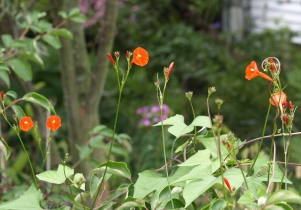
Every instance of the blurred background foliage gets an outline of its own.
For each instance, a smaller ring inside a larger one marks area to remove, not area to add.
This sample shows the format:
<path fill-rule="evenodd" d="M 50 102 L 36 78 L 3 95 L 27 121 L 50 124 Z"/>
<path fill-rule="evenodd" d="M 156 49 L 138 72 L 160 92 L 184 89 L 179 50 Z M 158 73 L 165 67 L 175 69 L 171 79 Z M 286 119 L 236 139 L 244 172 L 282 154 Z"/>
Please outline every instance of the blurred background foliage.
<path fill-rule="evenodd" d="M 175 63 L 168 85 L 165 96 L 165 102 L 171 110 L 170 115 L 183 114 L 187 125 L 193 120 L 192 111 L 184 92 L 193 91 L 193 103 L 196 115 L 207 115 L 206 101 L 208 87 L 213 86 L 217 87 L 217 92 L 212 95 L 210 102 L 210 109 L 212 117 L 218 110 L 214 102 L 215 97 L 225 100 L 221 113 L 224 117 L 224 132 L 232 131 L 240 140 L 248 140 L 261 136 L 263 126 L 269 104 L 268 100 L 270 87 L 268 82 L 258 77 L 249 82 L 245 78 L 245 68 L 252 60 L 256 61 L 259 67 L 264 58 L 272 56 L 277 57 L 281 62 L 281 80 L 288 98 L 297 106 L 301 103 L 301 79 L 300 75 L 301 63 L 301 46 L 291 44 L 290 39 L 294 34 L 286 28 L 277 31 L 270 29 L 260 34 L 248 34 L 248 28 L 239 40 L 233 33 L 221 30 L 221 15 L 222 5 L 220 0 L 190 0 L 186 1 L 160 0 L 145 1 L 141 0 L 122 1 L 120 6 L 114 47 L 114 51 L 121 51 L 120 67 L 126 69 L 125 54 L 127 50 L 132 51 L 138 46 L 145 48 L 149 52 L 150 58 L 149 64 L 142 68 L 135 66 L 132 69 L 124 90 L 117 129 L 117 133 L 128 133 L 132 138 L 132 149 L 129 162 L 134 180 L 138 173 L 146 169 L 159 168 L 163 165 L 162 148 L 160 134 L 162 130 L 158 127 L 144 127 L 139 124 L 140 116 L 135 113 L 138 108 L 157 104 L 156 90 L 154 83 L 158 78 L 163 82 L 163 67 L 168 67 L 171 62 Z M 34 81 L 37 91 L 54 102 L 57 113 L 64 119 L 65 113 L 60 81 L 59 60 L 57 51 L 49 47 L 43 58 L 45 62 L 45 69 L 41 70 L 35 65 Z M 112 66 L 107 79 L 105 90 L 99 109 L 99 114 L 102 124 L 112 128 L 117 104 L 118 90 L 115 72 Z M 95 41 L 99 28 L 97 24 L 86 28 L 86 39 L 89 50 L 91 62 L 95 62 L 95 55 L 98 43 Z M 298 147 L 301 147 L 301 138 L 297 136 L 293 138 L 291 162 L 300 162 Z M 34 9 L 48 11 L 51 0 L 43 0 L 34 5 Z M 244 158 L 251 158 L 257 151 L 255 145 L 245 147 Z M 67 134 L 66 125 L 56 135 L 57 142 L 64 142 Z M 293 131 L 300 131 L 300 108 L 296 111 Z M 272 130 L 271 126 L 276 110 L 272 106 L 269 118 L 270 123 L 265 134 L 271 134 Z M 22 89 L 16 81 L 12 80 L 12 89 L 23 95 Z M 278 145 L 279 159 L 283 160 L 282 142 L 279 138 Z M 171 148 L 174 138 L 167 134 L 167 152 Z M 294 185 L 301 193 L 301 185 L 297 178 L 293 176 Z M 265 140 L 265 147 L 270 146 L 270 140 Z M 175 145 L 183 144 L 180 138 Z M 291 172 L 295 174 L 295 168 L 291 168 Z M 20 2 L 30 2 L 24 0 Z"/>

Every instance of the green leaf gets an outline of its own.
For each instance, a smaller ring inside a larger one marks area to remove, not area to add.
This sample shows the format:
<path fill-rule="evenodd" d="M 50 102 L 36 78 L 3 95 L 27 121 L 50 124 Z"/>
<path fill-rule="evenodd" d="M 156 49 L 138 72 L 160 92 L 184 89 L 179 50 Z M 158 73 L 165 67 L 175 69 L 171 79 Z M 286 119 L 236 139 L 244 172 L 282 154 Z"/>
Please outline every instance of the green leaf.
<path fill-rule="evenodd" d="M 210 158 L 210 151 L 207 149 L 203 150 L 199 150 L 199 151 L 184 162 L 183 163 L 178 165 L 179 166 L 192 166 L 201 165 L 205 168 L 207 166 L 212 164 L 212 162 Z"/>
<path fill-rule="evenodd" d="M 207 116 L 197 116 L 190 125 L 194 126 L 198 126 L 202 127 L 211 128 L 210 118 Z"/>
<path fill-rule="evenodd" d="M 262 196 L 262 192 L 264 192 L 264 195 L 267 188 L 265 184 L 261 181 L 253 177 L 247 177 L 247 181 L 249 190 L 253 196 L 253 197 L 258 198 Z"/>
<path fill-rule="evenodd" d="M 218 156 L 218 151 L 215 138 L 213 137 L 207 137 L 211 135 L 210 134 L 209 132 L 208 135 L 206 137 L 198 136 L 197 139 L 199 141 L 203 144 L 205 148 L 210 150 L 211 154 L 214 157 L 212 158 L 217 158 Z M 220 146 L 221 151 L 221 155 L 224 157 L 228 155 L 229 152 L 228 151 L 225 146 L 221 143 Z M 220 139 L 226 138 L 227 136 L 227 134 L 225 134 L 220 136 Z"/>
<path fill-rule="evenodd" d="M 209 176 L 200 177 L 200 179 L 196 180 L 188 181 L 186 186 L 185 187 L 183 192 L 183 196 L 185 200 L 185 208 L 188 206 L 197 198 L 207 190 L 213 186 L 214 184 L 218 182 L 217 178 L 213 176 L 211 176 L 207 175 Z"/>
<path fill-rule="evenodd" d="M 41 66 L 42 67 L 44 67 L 44 63 L 42 59 L 41 59 L 37 53 L 28 51 L 23 51 L 19 54 L 22 56 L 35 63 Z"/>
<path fill-rule="evenodd" d="M 170 183 L 173 184 L 177 183 L 179 182 L 197 180 L 208 178 L 209 179 L 213 178 L 211 170 L 211 166 L 204 167 L 201 165 L 199 166 L 194 167 L 184 175 L 180 177 L 172 182 Z"/>
<path fill-rule="evenodd" d="M 71 20 L 75 22 L 82 23 L 86 21 L 86 17 L 81 13 L 79 8 L 75 8 L 71 9 L 68 15 L 68 18 L 72 19 Z"/>
<path fill-rule="evenodd" d="M 135 184 L 135 189 L 133 197 L 136 198 L 143 198 L 147 195 L 154 191 L 160 191 L 167 186 L 167 179 L 168 178 L 159 176 L 158 174 L 153 171 L 149 170 L 147 170 L 140 173 L 136 183 Z M 173 183 L 173 182 L 186 174 L 191 170 L 191 167 L 181 167 L 177 169 L 177 170 L 173 175 L 169 177 L 169 183 Z"/>
<path fill-rule="evenodd" d="M 129 179 L 131 179 L 131 175 L 130 171 L 127 166 L 124 162 L 120 162 L 108 161 L 108 163 L 104 163 L 99 165 L 98 167 L 93 170 L 92 169 L 92 173 L 99 172 L 104 172 L 107 165 L 107 172 L 111 174 L 123 177 Z"/>
<path fill-rule="evenodd" d="M 42 200 L 43 196 L 41 192 L 34 187 L 34 185 L 30 185 L 32 186 L 18 198 L 12 201 L 10 201 L 3 203 L 0 204 L 0 209 L 3 210 L 21 210 L 19 209 L 26 210 L 42 210 L 41 206 L 40 205 L 40 201 Z"/>
<path fill-rule="evenodd" d="M 174 206 L 174 209 L 183 209 L 185 205 L 181 200 L 177 199 L 173 199 L 173 205 L 172 207 L 171 201 L 167 203 L 163 209 L 173 209 Z M 188 210 L 192 209 L 188 207 L 189 208 L 185 208 Z"/>
<path fill-rule="evenodd" d="M 135 201 L 128 201 L 124 202 L 121 206 L 116 209 L 118 210 L 126 210 L 136 207 L 142 207 L 140 204 Z"/>
<path fill-rule="evenodd" d="M 77 6 L 76 8 L 72 8 L 69 12 L 68 16 L 70 17 L 81 13 L 79 8 Z"/>
<path fill-rule="evenodd" d="M 58 14 L 59 15 L 64 19 L 67 19 L 67 13 L 64 11 L 59 11 Z"/>
<path fill-rule="evenodd" d="M 98 188 L 98 187 L 102 181 L 103 177 L 99 178 L 96 175 L 92 174 L 92 177 L 90 181 L 90 194 L 91 198 L 93 197 L 96 192 L 96 191 Z M 113 175 L 108 173 L 107 173 L 106 176 L 105 180 L 107 180 Z"/>
<path fill-rule="evenodd" d="M 285 209 L 279 206 L 275 205 L 271 205 L 266 207 L 265 206 L 264 210 L 285 210 Z"/>
<path fill-rule="evenodd" d="M 238 203 L 248 206 L 252 205 L 252 204 L 254 201 L 255 200 L 250 191 L 248 190 L 249 191 L 245 191 L 243 195 L 241 196 L 237 202 Z"/>
<path fill-rule="evenodd" d="M 185 200 L 185 208 L 189 205 L 198 197 L 215 184 L 219 184 L 222 185 L 222 181 L 221 176 L 217 177 L 217 178 L 211 175 L 211 171 L 207 168 L 203 169 L 203 171 L 199 171 L 199 179 L 191 180 L 193 181 L 188 181 L 186 186 L 185 187 L 183 192 L 183 196 Z M 225 176 L 228 180 L 232 189 L 234 187 L 237 189 L 239 189 L 243 182 L 243 178 L 240 170 L 236 168 L 231 168 L 224 173 L 224 178 Z"/>
<path fill-rule="evenodd" d="M 11 91 L 6 92 L 5 95 L 7 96 L 9 96 L 14 100 L 18 99 L 17 98 L 17 93 L 13 91 L 9 90 Z"/>
<path fill-rule="evenodd" d="M 184 188 L 180 187 L 169 187 L 171 188 L 171 192 L 170 193 L 169 188 L 167 185 L 165 188 L 158 193 L 158 191 L 154 194 L 158 194 L 158 196 L 153 195 L 152 198 L 152 209 L 170 209 L 165 207 L 171 200 L 172 197 L 173 201 L 179 197 L 178 194 L 182 192 Z M 175 208 L 184 207 L 184 205 L 182 201 L 180 204 L 179 202 L 177 206 L 178 207 L 174 206 Z M 153 199 L 154 198 L 156 199 Z"/>
<path fill-rule="evenodd" d="M 55 115 L 55 111 L 53 107 L 50 103 L 47 98 L 42 95 L 39 94 L 35 92 L 31 92 L 26 94 L 25 94 L 22 99 L 29 102 L 40 105 L 41 106 L 48 110 L 48 112 L 52 111 Z"/>
<path fill-rule="evenodd" d="M 86 158 L 90 156 L 90 155 L 93 151 L 93 149 L 85 145 L 84 146 L 80 146 L 76 144 L 76 148 L 77 148 L 79 152 L 80 160 L 84 160 Z"/>
<path fill-rule="evenodd" d="M 11 152 L 11 149 L 3 138 L 0 136 L 0 149 L 3 153 L 5 157 L 6 161 L 7 161 L 10 156 Z"/>
<path fill-rule="evenodd" d="M 286 190 L 278 190 L 272 194 L 267 198 L 266 205 L 274 204 L 282 202 L 294 203 L 298 203 L 301 204 L 301 197 L 298 195 L 290 191 Z"/>
<path fill-rule="evenodd" d="M 10 81 L 8 73 L 5 71 L 1 71 L 0 69 L 0 79 L 8 86 L 6 87 L 10 87 Z"/>
<path fill-rule="evenodd" d="M 111 202 L 104 202 L 100 208 L 97 209 L 100 210 L 111 210 L 112 208 L 111 207 L 115 204 L 117 203 L 115 202 L 109 201 Z"/>
<path fill-rule="evenodd" d="M 284 210 L 293 210 L 293 208 L 289 205 L 285 203 L 278 203 L 276 204 L 275 205 L 275 206 L 280 207 Z"/>
<path fill-rule="evenodd" d="M 20 58 L 15 58 L 8 60 L 8 64 L 12 69 L 19 77 L 25 81 L 31 81 L 32 79 L 32 72 L 31 67 L 28 62 L 27 62 Z"/>
<path fill-rule="evenodd" d="M 92 131 L 89 132 L 89 135 L 93 135 L 97 134 L 103 130 L 108 128 L 107 127 L 106 125 L 98 125 L 94 127 Z"/>
<path fill-rule="evenodd" d="M 51 35 L 53 34 L 48 34 L 44 36 L 43 35 L 42 39 L 51 46 L 55 49 L 60 49 L 61 47 L 61 43 L 58 37 L 59 36 Z"/>
<path fill-rule="evenodd" d="M 1 35 L 1 39 L 5 48 L 10 48 L 12 44 L 14 41 L 14 40 L 10 34 L 3 34 L 5 35 Z"/>
<path fill-rule="evenodd" d="M 165 120 L 154 125 L 155 126 L 168 125 L 172 125 L 172 126 L 168 128 L 168 132 L 177 137 L 177 138 L 181 136 L 182 135 L 189 133 L 192 131 L 193 131 L 194 127 L 192 126 L 187 126 L 184 122 L 184 118 L 182 115 L 178 115 L 178 114 Z"/>
<path fill-rule="evenodd" d="M 223 199 L 216 199 L 215 201 L 214 199 L 211 205 L 211 208 L 209 209 L 214 210 L 221 210 L 227 207 L 227 202 Z"/>
<path fill-rule="evenodd" d="M 69 30 L 62 28 L 56 28 L 58 29 L 54 29 L 50 32 L 52 35 L 64 37 L 69 39 L 73 39 L 73 35 L 72 34 Z"/>
<path fill-rule="evenodd" d="M 59 165 L 57 171 L 49 170 L 36 175 L 36 176 L 39 180 L 55 184 L 60 184 L 64 183 L 66 179 L 74 174 L 74 169 L 69 168 L 68 166 L 64 166 L 60 164 Z M 66 174 L 66 178 L 65 176 Z"/>
<path fill-rule="evenodd" d="M 176 153 L 184 151 L 185 147 L 189 144 L 189 141 L 186 141 L 185 143 L 177 147 L 177 149 L 175 150 L 175 154 Z"/>
<path fill-rule="evenodd" d="M 0 63 L 0 71 L 5 71 L 10 72 L 9 68 L 5 63 L 1 62 Z"/>
<path fill-rule="evenodd" d="M 268 171 L 268 164 L 269 160 L 267 156 L 259 156 L 254 166 L 254 172 L 253 177 L 261 181 L 267 181 Z M 283 176 L 283 172 L 280 169 L 277 163 L 275 164 L 274 173 L 274 177 L 272 181 L 275 182 L 281 182 L 282 176 Z M 284 182 L 289 183 L 287 184 L 292 184 L 292 182 L 286 178 L 284 178 Z M 271 177 L 272 168 L 271 166 L 270 169 L 270 175 Z"/>
<path fill-rule="evenodd" d="M 38 22 L 30 24 L 29 27 L 31 29 L 34 31 L 36 31 L 38 33 L 44 33 L 49 31 L 52 30 L 53 26 L 52 28 L 52 24 L 45 20 L 39 20 Z"/>

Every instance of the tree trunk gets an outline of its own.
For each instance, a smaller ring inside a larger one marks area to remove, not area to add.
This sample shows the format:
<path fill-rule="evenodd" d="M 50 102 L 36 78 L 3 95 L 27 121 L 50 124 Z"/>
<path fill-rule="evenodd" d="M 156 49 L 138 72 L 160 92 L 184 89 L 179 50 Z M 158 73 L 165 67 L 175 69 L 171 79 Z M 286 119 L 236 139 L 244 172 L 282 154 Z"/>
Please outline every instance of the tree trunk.
<path fill-rule="evenodd" d="M 106 3 L 106 10 L 105 15 L 103 18 L 102 29 L 99 36 L 99 44 L 96 61 L 92 72 L 88 57 L 88 56 L 84 34 L 84 30 L 81 24 L 71 22 L 67 24 L 67 28 L 71 31 L 74 36 L 73 40 L 62 38 L 62 47 L 60 51 L 60 57 L 62 81 L 66 111 L 67 113 L 68 135 L 69 145 L 72 158 L 72 161 L 75 162 L 79 160 L 79 152 L 76 148 L 76 145 L 82 146 L 87 144 L 89 131 L 99 124 L 99 120 L 98 109 L 106 78 L 109 66 L 109 61 L 106 56 L 106 53 L 112 51 L 115 30 L 117 17 L 117 0 L 108 0 Z M 86 175 L 91 171 L 91 166 L 84 160 L 76 169 L 76 172 L 84 173 Z M 67 11 L 74 7 L 78 7 L 78 1 L 65 0 L 63 7 L 65 11 Z M 94 151 L 93 158 L 100 162 L 105 160 L 104 154 Z"/>

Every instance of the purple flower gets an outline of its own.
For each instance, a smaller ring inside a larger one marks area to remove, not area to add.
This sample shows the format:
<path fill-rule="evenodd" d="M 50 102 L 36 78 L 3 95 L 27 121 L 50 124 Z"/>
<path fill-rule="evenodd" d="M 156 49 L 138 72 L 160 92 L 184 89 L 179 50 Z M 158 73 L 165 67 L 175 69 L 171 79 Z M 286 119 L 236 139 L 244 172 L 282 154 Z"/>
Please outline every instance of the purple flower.
<path fill-rule="evenodd" d="M 160 112 L 160 107 L 157 105 L 153 106 L 152 105 L 151 112 L 155 113 Z"/>

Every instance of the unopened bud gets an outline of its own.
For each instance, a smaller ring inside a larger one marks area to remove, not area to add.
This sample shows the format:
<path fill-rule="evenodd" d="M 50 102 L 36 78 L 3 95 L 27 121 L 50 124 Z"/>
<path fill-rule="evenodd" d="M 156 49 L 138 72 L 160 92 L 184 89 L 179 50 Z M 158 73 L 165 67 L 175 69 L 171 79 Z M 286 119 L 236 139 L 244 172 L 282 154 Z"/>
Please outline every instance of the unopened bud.
<path fill-rule="evenodd" d="M 217 105 L 218 109 L 220 109 L 224 101 L 221 99 L 216 99 L 215 102 Z"/>
<path fill-rule="evenodd" d="M 190 91 L 186 93 L 185 94 L 185 95 L 188 99 L 190 101 L 193 95 L 193 93 L 194 92 Z"/>
<path fill-rule="evenodd" d="M 114 54 L 117 60 L 118 59 L 119 59 L 120 54 L 117 50 L 115 53 L 114 51 Z"/>
<path fill-rule="evenodd" d="M 208 90 L 208 97 L 210 97 L 212 93 L 216 92 L 216 88 L 214 87 L 209 87 Z"/>

